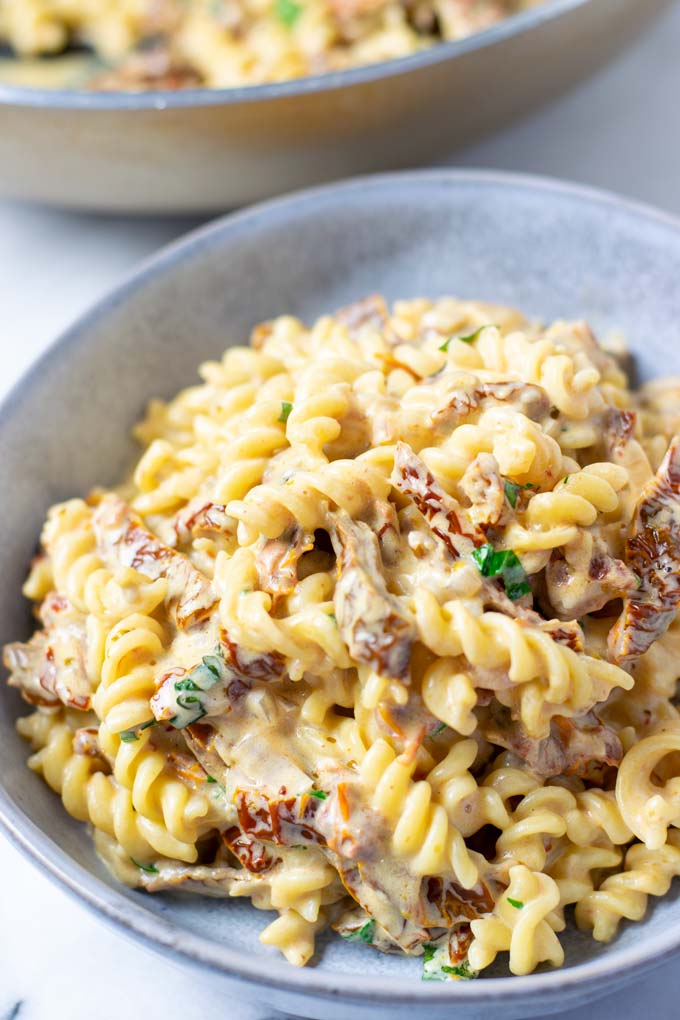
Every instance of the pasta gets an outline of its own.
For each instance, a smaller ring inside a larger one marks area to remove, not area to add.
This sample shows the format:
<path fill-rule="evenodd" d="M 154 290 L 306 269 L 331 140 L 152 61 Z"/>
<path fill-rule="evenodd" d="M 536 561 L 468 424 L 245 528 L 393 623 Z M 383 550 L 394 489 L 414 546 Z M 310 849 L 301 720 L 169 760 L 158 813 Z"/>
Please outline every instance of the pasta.
<path fill-rule="evenodd" d="M 606 942 L 624 919 L 637 920 L 680 872 L 680 716 L 676 707 L 680 541 L 679 386 L 631 391 L 619 366 L 582 323 L 532 324 L 510 309 L 447 298 L 386 303 L 373 296 L 307 326 L 287 315 L 256 327 L 249 347 L 234 347 L 200 369 L 203 381 L 166 405 L 154 400 L 136 434 L 145 449 L 129 479 L 115 492 L 96 491 L 51 508 L 24 591 L 36 604 L 40 627 L 28 642 L 5 647 L 10 682 L 35 709 L 18 727 L 33 749 L 29 764 L 60 795 L 67 811 L 93 828 L 96 849 L 119 880 L 154 893 L 173 888 L 215 897 L 249 897 L 257 908 L 278 913 L 261 937 L 297 966 L 313 957 L 315 935 L 330 925 L 344 938 L 383 951 L 422 956 L 426 980 L 473 978 L 504 953 L 514 975 L 565 962 L 560 936 L 574 908 L 576 923 Z"/>
<path fill-rule="evenodd" d="M 87 44 L 100 58 L 99 72 L 89 74 L 93 88 L 139 90 L 154 88 L 170 89 L 203 86 L 220 88 L 286 80 L 405 56 L 443 40 L 459 39 L 544 0 L 426 0 L 415 5 L 405 0 L 95 0 L 0 0 L 0 42 L 8 42 L 20 56 L 56 54 L 73 42 Z"/>

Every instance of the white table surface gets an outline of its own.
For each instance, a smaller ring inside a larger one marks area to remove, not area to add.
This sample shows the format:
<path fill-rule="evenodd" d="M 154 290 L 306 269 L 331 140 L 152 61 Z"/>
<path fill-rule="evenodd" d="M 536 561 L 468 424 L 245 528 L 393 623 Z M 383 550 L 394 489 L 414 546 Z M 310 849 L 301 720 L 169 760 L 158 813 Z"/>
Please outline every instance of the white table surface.
<path fill-rule="evenodd" d="M 253 1013 L 228 999 L 216 979 L 191 972 L 122 939 L 60 891 L 0 837 L 0 872 L 4 877 L 0 899 L 0 1020 L 115 1020 L 144 1016 L 178 1020 L 200 1015 L 203 1020 L 262 1020 L 268 1013 Z M 546 173 L 616 190 L 680 214 L 680 9 L 677 4 L 631 51 L 561 101 L 457 156 L 457 164 Z M 9 388 L 22 371 L 68 323 L 143 258 L 193 224 L 186 220 L 139 221 L 70 214 L 0 203 L 0 307 L 2 311 L 0 394 Z M 560 1020 L 636 1020 L 645 1013 L 657 1020 L 680 1018 L 680 958 L 588 1010 L 564 1014 Z"/>

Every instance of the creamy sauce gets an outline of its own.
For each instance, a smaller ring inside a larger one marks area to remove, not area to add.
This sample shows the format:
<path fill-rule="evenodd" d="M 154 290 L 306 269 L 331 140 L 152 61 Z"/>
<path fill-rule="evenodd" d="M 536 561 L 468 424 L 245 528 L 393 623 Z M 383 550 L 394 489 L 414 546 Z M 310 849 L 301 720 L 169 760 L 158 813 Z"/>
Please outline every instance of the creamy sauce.
<path fill-rule="evenodd" d="M 255 329 L 251 347 L 231 347 L 222 361 L 201 366 L 202 382 L 166 405 L 154 402 L 137 433 L 146 450 L 126 486 L 52 508 L 26 592 L 39 602 L 42 631 L 4 651 L 12 683 L 38 711 L 19 726 L 34 744 L 33 767 L 42 772 L 77 817 L 93 822 L 98 849 L 121 880 L 153 891 L 180 888 L 213 896 L 249 896 L 256 906 L 281 913 L 263 936 L 296 964 L 310 959 L 315 934 L 331 923 L 344 938 L 383 950 L 425 956 L 426 979 L 466 979 L 509 950 L 512 970 L 524 974 L 543 961 L 560 963 L 564 906 L 576 901 L 578 916 L 609 936 L 616 925 L 610 898 L 602 914 L 591 871 L 615 870 L 633 836 L 664 845 L 658 818 L 676 819 L 673 765 L 663 742 L 680 729 L 676 685 L 680 494 L 680 448 L 676 439 L 662 464 L 654 452 L 671 438 L 639 413 L 624 376 L 582 323 L 535 327 L 510 310 L 451 299 L 387 303 L 374 296 L 308 327 L 287 315 Z M 606 652 L 622 600 L 626 652 L 635 652 L 633 669 L 621 668 Z M 650 779 L 631 783 L 630 753 L 642 747 Z M 642 805 L 629 790 L 653 791 Z M 676 420 L 665 402 L 662 423 Z"/>

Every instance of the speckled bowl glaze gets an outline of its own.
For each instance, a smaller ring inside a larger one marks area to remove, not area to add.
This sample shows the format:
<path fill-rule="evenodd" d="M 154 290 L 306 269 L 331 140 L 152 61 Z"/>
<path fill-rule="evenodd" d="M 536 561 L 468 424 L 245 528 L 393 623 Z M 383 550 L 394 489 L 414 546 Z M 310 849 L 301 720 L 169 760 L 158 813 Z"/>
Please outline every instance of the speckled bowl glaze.
<path fill-rule="evenodd" d="M 680 371 L 680 223 L 608 195 L 547 181 L 479 172 L 434 171 L 362 179 L 294 195 L 221 220 L 160 253 L 62 337 L 37 364 L 0 409 L 0 470 L 5 540 L 0 547 L 0 642 L 28 635 L 31 619 L 19 591 L 47 507 L 57 500 L 118 479 L 134 455 L 128 432 L 151 395 L 169 396 L 194 379 L 198 363 L 247 338 L 250 325 L 285 311 L 308 319 L 376 290 L 391 298 L 454 294 L 515 305 L 538 318 L 586 316 L 597 330 L 624 329 L 642 377 Z M 0 691 L 0 816 L 8 833 L 33 860 L 100 915 L 153 948 L 218 973 L 235 994 L 272 1010 L 328 1020 L 391 1018 L 525 1018 L 588 1003 L 662 961 L 680 946 L 680 905 L 677 888 L 651 908 L 643 923 L 624 927 L 616 942 L 604 947 L 573 931 L 567 937 L 567 967 L 522 978 L 493 975 L 471 983 L 422 984 L 418 961 L 381 956 L 333 937 L 323 941 L 316 965 L 298 972 L 258 943 L 257 935 L 267 918 L 242 901 L 218 901 L 174 895 L 152 896 L 118 887 L 98 862 L 84 827 L 69 819 L 53 793 L 25 767 L 27 748 L 14 731 L 14 719 L 26 709 L 15 692 L 3 685 Z"/>
<path fill-rule="evenodd" d="M 601 66 L 627 42 L 634 39 L 670 0 L 548 0 L 542 5 L 461 41 L 444 43 L 403 59 L 288 82 L 234 89 L 135 93 L 52 92 L 0 85 L 0 192 L 11 196 L 80 208 L 144 213 L 218 211 L 298 188 L 354 174 L 421 164 L 455 150 L 470 139 L 547 100 Z"/>

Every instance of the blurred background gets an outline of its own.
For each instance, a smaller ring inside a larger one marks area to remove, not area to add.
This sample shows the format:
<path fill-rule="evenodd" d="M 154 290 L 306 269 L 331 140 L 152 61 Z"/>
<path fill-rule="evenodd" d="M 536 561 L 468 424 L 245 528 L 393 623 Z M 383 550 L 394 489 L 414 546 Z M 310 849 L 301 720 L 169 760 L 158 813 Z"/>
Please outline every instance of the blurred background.
<path fill-rule="evenodd" d="M 549 175 L 615 191 L 680 216 L 680 4 L 676 0 L 621 56 L 564 96 L 463 150 L 437 162 L 443 165 L 488 168 Z M 7 389 L 14 377 L 77 315 L 143 259 L 163 245 L 206 220 L 208 216 L 143 218 L 80 214 L 0 200 L 0 286 L 5 336 L 12 339 L 4 352 L 0 389 Z"/>
<path fill-rule="evenodd" d="M 672 4 L 622 55 L 557 101 L 439 162 L 445 165 L 492 168 L 550 175 L 616 191 L 680 216 L 680 3 Z M 103 1020 L 122 1016 L 164 1016 L 164 1020 L 192 1016 L 188 1003 L 200 1003 L 202 1020 L 264 1020 L 265 1015 L 227 1001 L 216 979 L 181 968 L 122 940 L 51 884 L 4 840 L 0 838 L 0 870 L 5 877 L 0 914 L 0 1020 L 85 1020 L 93 1015 Z M 2 311 L 0 392 L 5 393 L 25 368 L 67 324 L 157 248 L 202 222 L 205 217 L 137 217 L 67 212 L 0 199 L 0 304 Z M 674 961 L 609 999 L 595 1004 L 587 1015 L 602 1020 L 638 1018 L 647 1011 L 658 1020 L 674 1020 L 680 1012 L 680 965 Z"/>

